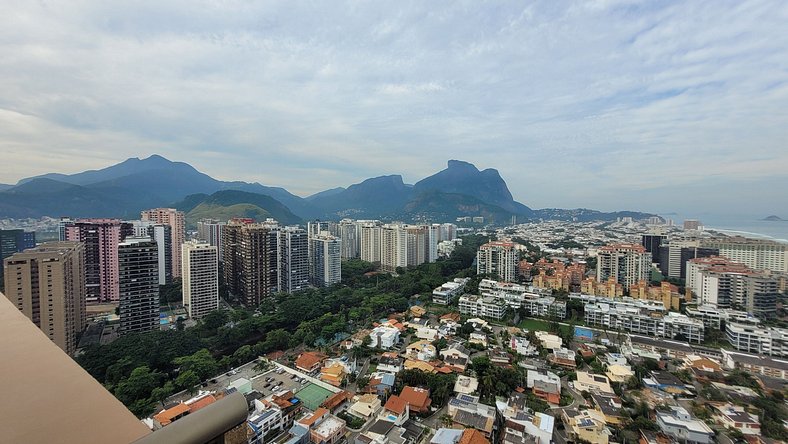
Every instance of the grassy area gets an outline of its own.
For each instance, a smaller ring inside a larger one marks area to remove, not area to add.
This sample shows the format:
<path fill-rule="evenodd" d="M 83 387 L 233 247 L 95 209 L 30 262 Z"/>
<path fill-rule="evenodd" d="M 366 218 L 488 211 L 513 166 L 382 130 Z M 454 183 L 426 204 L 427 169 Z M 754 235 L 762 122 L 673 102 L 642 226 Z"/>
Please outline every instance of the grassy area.
<path fill-rule="evenodd" d="M 529 330 L 530 331 L 550 331 L 550 323 L 547 321 L 539 319 L 528 318 L 521 321 L 519 325 L 520 328 Z M 571 326 L 567 325 L 559 325 L 560 330 L 563 332 L 572 332 Z"/>

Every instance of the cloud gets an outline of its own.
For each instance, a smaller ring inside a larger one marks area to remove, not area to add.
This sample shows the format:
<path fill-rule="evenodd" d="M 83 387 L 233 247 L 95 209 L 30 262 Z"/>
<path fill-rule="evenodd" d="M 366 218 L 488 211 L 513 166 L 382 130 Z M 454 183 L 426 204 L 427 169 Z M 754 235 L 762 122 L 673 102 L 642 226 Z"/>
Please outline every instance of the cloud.
<path fill-rule="evenodd" d="M 123 5 L 94 2 L 17 2 L 0 17 L 0 145 L 0 182 L 14 182 L 23 177 L 52 171 L 75 172 L 154 152 L 187 162 L 214 176 L 283 186 L 302 195 L 380 175 L 401 173 L 411 183 L 444 167 L 446 160 L 455 157 L 500 170 L 516 198 L 533 207 L 690 208 L 705 204 L 675 190 L 719 190 L 720 195 L 736 195 L 741 183 L 788 186 L 788 35 L 784 31 L 788 7 L 783 1 L 705 2 L 685 3 L 626 1 L 505 3 L 457 2 L 439 5 L 421 2 L 372 3 L 242 2 L 146 2 Z M 753 211 L 788 204 L 788 196 L 778 194 L 741 203 Z M 707 206 L 725 210 L 719 199 L 707 199 Z"/>

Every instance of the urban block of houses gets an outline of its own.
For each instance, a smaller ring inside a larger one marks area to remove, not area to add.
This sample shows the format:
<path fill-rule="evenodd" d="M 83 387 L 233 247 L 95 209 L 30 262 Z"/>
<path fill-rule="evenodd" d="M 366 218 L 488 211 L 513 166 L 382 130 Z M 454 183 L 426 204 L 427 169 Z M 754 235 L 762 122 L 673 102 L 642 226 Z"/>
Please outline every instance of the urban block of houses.
<path fill-rule="evenodd" d="M 712 429 L 702 421 L 692 417 L 687 410 L 682 407 L 676 406 L 671 406 L 668 412 L 656 410 L 656 421 L 662 432 L 673 438 L 683 442 L 692 442 L 702 444 L 711 444 L 714 440 L 714 433 Z"/>
<path fill-rule="evenodd" d="M 479 403 L 479 397 L 463 394 L 450 399 L 447 408 L 448 414 L 452 419 L 453 425 L 469 428 L 473 428 L 479 430 L 485 437 L 490 438 L 492 434 L 496 418 L 496 408 L 491 406 Z"/>
<path fill-rule="evenodd" d="M 574 389 L 581 392 L 586 391 L 593 394 L 595 392 L 600 393 L 613 394 L 614 392 L 607 377 L 603 375 L 592 374 L 584 371 L 579 371 L 575 373 L 577 378 L 574 382 Z"/>
<path fill-rule="evenodd" d="M 471 394 L 475 392 L 478 388 L 478 382 L 477 378 L 463 375 L 459 375 L 455 383 L 454 388 L 454 392 L 460 394 Z"/>
<path fill-rule="evenodd" d="M 567 435 L 570 439 L 577 441 L 581 441 L 598 444 L 608 444 L 611 434 L 606 425 L 604 415 L 597 411 L 592 409 L 582 411 L 578 411 L 573 409 L 567 409 L 562 411 L 562 421 L 564 424 Z"/>
<path fill-rule="evenodd" d="M 558 336 L 542 331 L 537 331 L 533 334 L 535 334 L 537 338 L 540 342 L 543 348 L 550 350 L 559 349 L 562 347 L 562 339 Z"/>

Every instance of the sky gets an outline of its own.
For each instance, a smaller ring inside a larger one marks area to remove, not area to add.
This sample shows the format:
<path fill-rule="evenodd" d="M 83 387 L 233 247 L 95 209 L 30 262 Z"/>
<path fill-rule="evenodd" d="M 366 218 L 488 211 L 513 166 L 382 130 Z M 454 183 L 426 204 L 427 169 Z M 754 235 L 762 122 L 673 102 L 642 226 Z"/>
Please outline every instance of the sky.
<path fill-rule="evenodd" d="M 0 1 L 0 183 L 14 183 L 21 178 L 49 172 L 74 173 L 156 153 L 189 164 L 218 179 L 251 181 L 284 187 L 300 196 L 386 174 L 400 174 L 411 184 L 444 168 L 448 159 L 459 159 L 499 171 L 516 199 L 532 207 L 622 209 L 689 214 L 788 214 L 788 1 L 544 1 L 358 2 L 248 1 L 75 2 Z"/>

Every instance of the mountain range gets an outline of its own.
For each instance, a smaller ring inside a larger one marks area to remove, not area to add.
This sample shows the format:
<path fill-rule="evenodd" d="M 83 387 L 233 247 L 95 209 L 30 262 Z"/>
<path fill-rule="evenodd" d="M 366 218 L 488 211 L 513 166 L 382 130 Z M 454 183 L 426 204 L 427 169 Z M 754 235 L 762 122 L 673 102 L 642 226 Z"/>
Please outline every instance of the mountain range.
<path fill-rule="evenodd" d="M 304 198 L 295 195 L 283 188 L 238 181 L 219 181 L 183 162 L 174 162 L 155 154 L 145 159 L 133 158 L 107 168 L 68 175 L 53 173 L 22 179 L 15 185 L 0 186 L 0 218 L 14 218 L 52 216 L 137 218 L 141 209 L 163 206 L 175 207 L 186 212 L 189 226 L 202 217 L 227 218 L 231 217 L 274 218 L 285 224 L 294 224 L 313 219 L 333 219 L 344 217 L 412 221 L 448 221 L 463 216 L 484 216 L 486 222 L 507 223 L 516 215 L 519 222 L 530 219 L 595 220 L 608 220 L 623 216 L 645 218 L 652 214 L 633 212 L 604 213 L 585 209 L 565 210 L 557 209 L 535 210 L 514 200 L 504 180 L 495 169 L 478 170 L 473 164 L 451 159 L 446 168 L 411 185 L 405 183 L 399 174 L 371 178 L 350 186 L 329 189 Z"/>

